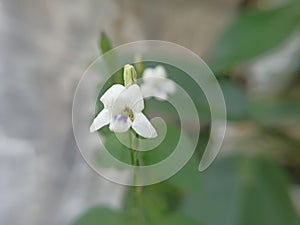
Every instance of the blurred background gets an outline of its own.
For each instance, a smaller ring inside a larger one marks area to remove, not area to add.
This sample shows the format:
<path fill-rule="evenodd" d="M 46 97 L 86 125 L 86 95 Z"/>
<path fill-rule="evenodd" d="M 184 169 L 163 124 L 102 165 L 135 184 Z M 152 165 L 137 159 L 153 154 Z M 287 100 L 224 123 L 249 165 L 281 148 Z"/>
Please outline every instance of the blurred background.
<path fill-rule="evenodd" d="M 224 92 L 228 115 L 228 126 L 222 150 L 216 162 L 203 174 L 199 174 L 193 160 L 178 174 L 167 182 L 145 188 L 144 210 L 150 221 L 170 215 L 162 224 L 247 225 L 289 225 L 300 224 L 300 81 L 299 77 L 300 61 L 300 5 L 298 0 L 167 0 L 163 1 L 126 0 L 0 0 L 0 221 L 0 225 L 6 225 L 123 224 L 116 218 L 130 207 L 130 190 L 99 177 L 89 168 L 80 155 L 73 136 L 71 118 L 72 101 L 76 86 L 85 69 L 101 52 L 98 46 L 100 31 L 105 31 L 114 46 L 138 40 L 156 39 L 174 42 L 190 49 L 203 58 L 215 73 Z M 199 151 L 193 159 L 197 161 L 209 130 L 209 121 L 204 121 L 204 132 L 200 138 Z"/>

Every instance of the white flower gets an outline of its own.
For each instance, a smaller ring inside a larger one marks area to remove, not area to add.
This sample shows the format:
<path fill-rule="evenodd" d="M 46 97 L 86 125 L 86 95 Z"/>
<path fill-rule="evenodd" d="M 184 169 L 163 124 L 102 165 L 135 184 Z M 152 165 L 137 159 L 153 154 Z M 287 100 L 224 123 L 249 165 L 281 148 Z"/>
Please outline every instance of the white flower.
<path fill-rule="evenodd" d="M 167 100 L 168 94 L 171 94 L 175 92 L 176 88 L 173 82 L 167 79 L 167 75 L 166 71 L 164 67 L 160 65 L 159 65 L 154 68 L 148 68 L 144 70 L 143 77 L 143 83 L 141 86 L 142 93 L 145 98 L 154 97 L 159 100 Z"/>
<path fill-rule="evenodd" d="M 142 112 L 144 108 L 144 102 L 142 94 L 139 85 L 134 84 L 126 88 L 122 85 L 118 84 L 115 84 L 104 93 L 100 100 L 104 104 L 104 108 L 97 116 L 90 127 L 90 132 L 93 132 L 109 124 L 109 130 L 116 132 L 124 132 L 128 131 L 131 126 L 135 132 L 141 136 L 147 138 L 153 138 L 157 136 L 156 130 L 155 129 L 147 118 Z"/>

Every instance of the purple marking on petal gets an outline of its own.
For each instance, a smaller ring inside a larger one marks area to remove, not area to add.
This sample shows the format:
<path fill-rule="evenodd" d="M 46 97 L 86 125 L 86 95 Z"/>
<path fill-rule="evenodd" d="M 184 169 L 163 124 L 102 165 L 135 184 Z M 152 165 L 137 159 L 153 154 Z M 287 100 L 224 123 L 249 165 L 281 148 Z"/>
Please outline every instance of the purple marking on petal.
<path fill-rule="evenodd" d="M 126 123 L 128 118 L 128 116 L 122 115 L 118 115 L 114 117 L 114 120 L 118 120 L 117 121 Z"/>
<path fill-rule="evenodd" d="M 156 87 L 156 91 L 160 93 L 163 93 L 164 92 L 163 88 L 159 87 Z"/>

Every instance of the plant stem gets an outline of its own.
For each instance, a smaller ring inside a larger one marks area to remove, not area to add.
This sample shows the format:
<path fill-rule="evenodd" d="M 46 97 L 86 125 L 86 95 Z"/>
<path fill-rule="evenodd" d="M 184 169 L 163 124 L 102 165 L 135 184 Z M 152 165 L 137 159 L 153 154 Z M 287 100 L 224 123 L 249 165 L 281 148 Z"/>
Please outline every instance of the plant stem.
<path fill-rule="evenodd" d="M 141 190 L 142 190 L 140 186 L 135 186 L 137 183 L 137 170 L 140 165 L 140 161 L 138 155 L 139 151 L 137 150 L 138 146 L 138 134 L 135 133 L 135 137 L 131 135 L 130 131 L 129 133 L 130 149 L 131 164 L 136 168 L 134 168 L 133 181 L 133 185 L 134 185 L 133 189 L 134 205 L 134 209 L 135 219 L 141 223 L 144 223 L 144 217 L 142 212 L 142 208 L 140 198 Z"/>

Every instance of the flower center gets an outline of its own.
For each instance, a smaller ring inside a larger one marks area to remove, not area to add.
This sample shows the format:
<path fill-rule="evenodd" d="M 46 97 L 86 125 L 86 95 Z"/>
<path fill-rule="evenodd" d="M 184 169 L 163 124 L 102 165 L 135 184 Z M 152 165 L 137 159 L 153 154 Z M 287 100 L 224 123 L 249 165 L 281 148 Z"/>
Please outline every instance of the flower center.
<path fill-rule="evenodd" d="M 134 115 L 133 112 L 130 108 L 126 107 L 124 108 L 126 109 L 124 109 L 122 114 L 128 116 L 131 121 L 135 120 L 134 119 Z"/>

